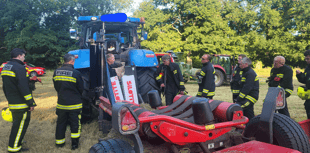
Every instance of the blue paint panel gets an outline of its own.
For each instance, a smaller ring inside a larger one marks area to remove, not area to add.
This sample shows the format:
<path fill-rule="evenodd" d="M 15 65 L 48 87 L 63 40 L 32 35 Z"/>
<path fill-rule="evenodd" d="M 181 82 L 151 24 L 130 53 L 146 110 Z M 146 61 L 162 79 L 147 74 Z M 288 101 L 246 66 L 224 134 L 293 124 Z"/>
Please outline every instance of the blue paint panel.
<path fill-rule="evenodd" d="M 107 22 L 125 22 L 127 19 L 127 15 L 124 13 L 116 13 L 114 14 L 110 14 L 102 15 L 100 19 L 102 20 L 100 21 Z"/>
<path fill-rule="evenodd" d="M 98 21 L 98 19 L 101 17 L 97 16 L 80 16 L 79 18 L 78 16 L 78 21 L 93 21 L 91 19 L 92 17 L 96 17 Z"/>
<path fill-rule="evenodd" d="M 132 22 L 140 22 L 140 18 L 128 17 L 129 21 Z"/>
<path fill-rule="evenodd" d="M 147 50 L 131 50 L 129 53 L 130 64 L 132 65 L 135 64 L 135 66 L 140 67 L 153 67 L 158 65 L 158 62 L 156 56 L 153 51 Z"/>
<path fill-rule="evenodd" d="M 69 53 L 74 55 L 78 55 L 78 58 L 76 59 L 75 60 L 74 68 L 77 69 L 86 68 L 90 67 L 90 63 L 89 59 L 90 59 L 89 55 L 90 51 L 89 49 L 81 49 L 77 50 L 69 51 Z"/>

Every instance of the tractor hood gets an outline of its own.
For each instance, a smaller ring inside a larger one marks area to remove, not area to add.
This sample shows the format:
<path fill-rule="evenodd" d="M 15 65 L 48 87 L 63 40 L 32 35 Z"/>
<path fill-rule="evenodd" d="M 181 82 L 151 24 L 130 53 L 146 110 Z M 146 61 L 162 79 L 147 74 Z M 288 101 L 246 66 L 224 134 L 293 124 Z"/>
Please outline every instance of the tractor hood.
<path fill-rule="evenodd" d="M 156 57 L 153 51 L 147 50 L 136 49 L 134 50 L 129 51 L 128 55 L 130 60 L 129 60 L 131 65 L 134 65 L 138 67 L 153 67 L 159 64 Z M 75 55 L 76 60 L 75 61 L 74 68 L 76 69 L 89 68 L 90 66 L 90 53 L 89 55 L 90 50 L 88 49 L 78 49 L 80 50 L 75 50 L 68 52 L 71 54 Z"/>
<path fill-rule="evenodd" d="M 88 49 L 81 49 L 77 50 L 69 51 L 69 53 L 75 55 L 75 59 L 76 57 L 74 67 L 76 69 L 89 68 L 90 66 L 90 60 L 89 62 L 90 58 L 89 54 L 90 50 Z"/>
<path fill-rule="evenodd" d="M 138 67 L 153 67 L 158 65 L 158 62 L 156 57 L 153 51 L 148 50 L 144 50 L 138 49 L 140 50 L 130 50 L 129 53 L 130 65 L 134 65 Z"/>

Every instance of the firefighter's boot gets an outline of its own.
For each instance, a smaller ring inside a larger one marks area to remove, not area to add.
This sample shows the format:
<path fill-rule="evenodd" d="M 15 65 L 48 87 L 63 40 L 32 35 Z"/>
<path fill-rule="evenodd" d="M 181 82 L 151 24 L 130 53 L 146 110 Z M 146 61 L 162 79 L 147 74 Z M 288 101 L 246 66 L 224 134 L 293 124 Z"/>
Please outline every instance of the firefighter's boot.
<path fill-rule="evenodd" d="M 74 150 L 78 148 L 79 142 L 79 138 L 72 138 L 72 146 L 71 150 Z"/>

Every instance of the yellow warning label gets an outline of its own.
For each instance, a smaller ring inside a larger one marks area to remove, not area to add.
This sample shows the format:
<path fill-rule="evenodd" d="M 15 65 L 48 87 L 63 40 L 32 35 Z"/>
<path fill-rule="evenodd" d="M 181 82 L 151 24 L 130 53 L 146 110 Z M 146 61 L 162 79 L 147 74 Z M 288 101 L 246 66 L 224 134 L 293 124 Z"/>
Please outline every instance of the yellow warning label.
<path fill-rule="evenodd" d="M 205 126 L 206 130 L 210 130 L 215 129 L 215 125 L 213 124 L 211 125 L 207 125 Z"/>

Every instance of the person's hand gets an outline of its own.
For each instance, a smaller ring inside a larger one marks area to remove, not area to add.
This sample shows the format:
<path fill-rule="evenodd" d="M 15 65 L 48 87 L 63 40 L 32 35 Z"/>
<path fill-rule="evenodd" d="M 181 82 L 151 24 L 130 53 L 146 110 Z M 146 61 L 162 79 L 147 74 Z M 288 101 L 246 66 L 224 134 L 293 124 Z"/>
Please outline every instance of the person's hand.
<path fill-rule="evenodd" d="M 161 87 L 165 87 L 164 83 L 163 83 L 159 86 Z"/>
<path fill-rule="evenodd" d="M 296 70 L 296 74 L 300 74 L 301 72 L 298 70 Z"/>
<path fill-rule="evenodd" d="M 30 107 L 29 111 L 33 111 L 34 109 L 34 107 Z"/>
<path fill-rule="evenodd" d="M 180 94 L 183 95 L 184 95 L 184 91 L 180 91 Z"/>

